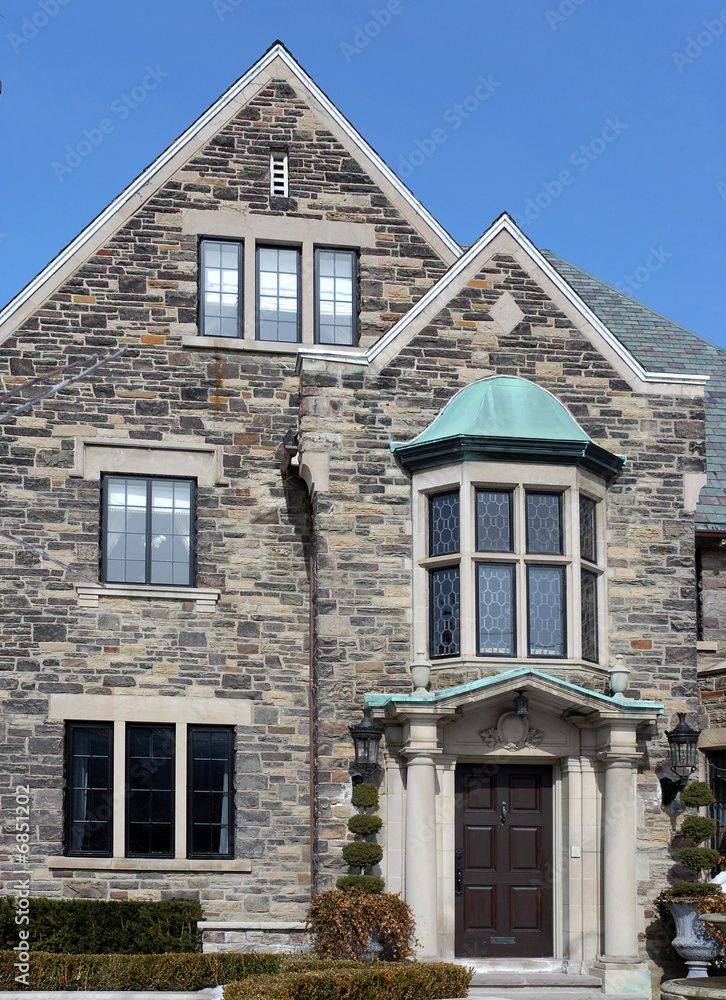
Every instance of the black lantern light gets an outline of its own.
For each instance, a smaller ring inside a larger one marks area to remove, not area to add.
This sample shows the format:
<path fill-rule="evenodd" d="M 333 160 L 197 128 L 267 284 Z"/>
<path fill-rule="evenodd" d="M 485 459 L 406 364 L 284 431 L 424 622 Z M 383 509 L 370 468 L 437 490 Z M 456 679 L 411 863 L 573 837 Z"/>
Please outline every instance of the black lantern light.
<path fill-rule="evenodd" d="M 365 707 L 362 720 L 356 725 L 348 727 L 354 744 L 355 758 L 355 769 L 352 776 L 352 780 L 354 785 L 367 780 L 373 775 L 378 766 L 378 757 L 379 747 L 383 734 L 383 728 L 373 721 L 370 707 Z"/>
<path fill-rule="evenodd" d="M 698 767 L 698 740 L 701 732 L 692 728 L 685 721 L 686 712 L 678 712 L 679 723 L 672 731 L 666 731 L 666 735 L 669 745 L 669 760 L 671 770 L 680 777 L 677 782 L 667 777 L 661 778 L 662 798 L 664 804 L 668 806 L 687 785 L 689 777 Z"/>
<path fill-rule="evenodd" d="M 519 691 L 516 698 L 514 700 L 514 708 L 516 716 L 523 719 L 528 716 L 528 700 L 524 692 L 525 691 Z"/>

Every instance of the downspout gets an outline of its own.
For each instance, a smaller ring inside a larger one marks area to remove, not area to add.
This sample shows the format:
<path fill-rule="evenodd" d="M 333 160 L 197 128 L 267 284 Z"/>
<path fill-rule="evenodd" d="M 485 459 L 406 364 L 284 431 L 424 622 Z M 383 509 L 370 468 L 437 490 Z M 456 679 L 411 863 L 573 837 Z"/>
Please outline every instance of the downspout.
<path fill-rule="evenodd" d="M 312 487 L 300 474 L 299 455 L 296 436 L 291 432 L 284 437 L 284 452 L 282 470 L 285 481 L 296 488 L 305 491 L 305 507 L 309 532 L 308 574 L 309 579 L 308 668 L 309 759 L 309 782 L 310 872 L 310 897 L 314 898 L 317 878 L 316 863 L 316 813 L 317 793 L 316 757 L 317 713 L 314 658 L 314 610 L 315 588 L 314 529 L 314 514 L 312 498 Z"/>

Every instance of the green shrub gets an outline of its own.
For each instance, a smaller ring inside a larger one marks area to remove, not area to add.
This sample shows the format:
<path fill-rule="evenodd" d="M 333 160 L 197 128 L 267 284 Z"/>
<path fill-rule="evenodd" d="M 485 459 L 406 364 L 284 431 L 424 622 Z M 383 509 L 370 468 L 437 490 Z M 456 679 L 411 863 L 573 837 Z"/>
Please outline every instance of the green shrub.
<path fill-rule="evenodd" d="M 380 862 L 383 856 L 382 848 L 377 844 L 360 841 L 356 841 L 347 844 L 343 847 L 342 854 L 345 861 L 349 866 L 364 868 L 368 868 Z"/>
<path fill-rule="evenodd" d="M 710 896 L 722 894 L 722 890 L 719 884 L 713 883 L 696 882 L 684 880 L 676 880 L 668 891 L 667 889 L 665 894 L 676 896 L 689 895 Z"/>
<path fill-rule="evenodd" d="M 420 964 L 406 962 L 393 964 L 370 963 L 360 966 L 304 971 L 289 971 L 278 975 L 262 976 L 240 982 L 232 982 L 225 985 L 224 1000 L 367 1000 L 375 996 L 393 1000 L 433 1000 L 433 998 L 466 997 L 472 970 L 461 966 L 440 963 Z"/>
<path fill-rule="evenodd" d="M 681 794 L 681 800 L 684 805 L 688 807 L 694 807 L 707 806 L 713 804 L 714 797 L 709 785 L 702 781 L 693 781 L 687 785 Z"/>
<path fill-rule="evenodd" d="M 336 888 L 345 891 L 355 887 L 365 891 L 378 893 L 383 891 L 385 884 L 384 879 L 375 876 L 365 875 L 350 875 L 339 878 L 336 883 Z"/>
<path fill-rule="evenodd" d="M 29 924 L 31 950 L 67 954 L 152 954 L 193 952 L 198 948 L 196 922 L 202 919 L 203 913 L 199 902 L 184 900 L 170 900 L 158 902 L 83 900 L 62 900 L 38 897 L 30 899 Z M 13 948 L 17 942 L 14 898 L 3 896 L 0 900 L 0 950 Z"/>
<path fill-rule="evenodd" d="M 683 821 L 680 828 L 680 833 L 698 843 L 711 837 L 715 834 L 717 827 L 716 821 L 712 818 L 700 816 L 687 816 Z"/>
<path fill-rule="evenodd" d="M 414 923 L 410 907 L 398 894 L 374 893 L 352 886 L 347 892 L 336 889 L 322 893 L 313 899 L 307 914 L 307 929 L 314 935 L 316 952 L 321 958 L 359 959 L 369 956 L 370 935 L 375 934 L 383 947 L 382 956 L 391 961 L 401 961 L 414 955 Z"/>
<path fill-rule="evenodd" d="M 711 848 L 693 847 L 684 847 L 678 851 L 678 860 L 680 864 L 687 868 L 697 871 L 704 869 L 714 868 L 718 865 L 720 856 L 719 851 Z"/>
<path fill-rule="evenodd" d="M 236 953 L 208 954 L 197 953 L 152 955 L 105 955 L 54 954 L 31 951 L 29 981 L 31 990 L 105 991 L 114 990 L 196 991 L 245 977 L 280 972 L 282 967 L 280 956 Z M 14 962 L 18 960 L 14 951 L 2 951 L 0 955 L 0 990 L 16 990 Z"/>
<path fill-rule="evenodd" d="M 373 784 L 362 782 L 354 787 L 352 794 L 352 804 L 357 808 L 372 808 L 377 806 L 379 801 L 379 794 L 377 789 Z"/>
<path fill-rule="evenodd" d="M 363 836 L 375 835 L 379 832 L 382 826 L 382 820 L 380 816 L 371 814 L 357 814 L 350 817 L 348 821 L 348 828 L 352 833 Z"/>

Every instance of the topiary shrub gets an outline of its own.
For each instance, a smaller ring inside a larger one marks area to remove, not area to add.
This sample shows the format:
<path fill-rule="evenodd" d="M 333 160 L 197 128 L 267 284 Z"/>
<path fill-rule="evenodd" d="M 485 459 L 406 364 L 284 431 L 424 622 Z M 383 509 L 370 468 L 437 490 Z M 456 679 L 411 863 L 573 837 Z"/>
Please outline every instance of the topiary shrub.
<path fill-rule="evenodd" d="M 342 851 L 343 857 L 347 864 L 352 867 L 369 868 L 381 861 L 383 854 L 382 848 L 377 844 L 367 842 L 355 841 L 345 845 Z"/>
<path fill-rule="evenodd" d="M 368 814 L 355 814 L 349 818 L 347 826 L 349 830 L 355 834 L 363 836 L 375 835 L 380 831 L 382 824 L 382 820 L 380 816 Z"/>
<path fill-rule="evenodd" d="M 714 801 L 714 797 L 709 785 L 702 781 L 693 781 L 687 785 L 681 794 L 681 800 L 684 805 L 692 808 L 712 805 Z"/>
<path fill-rule="evenodd" d="M 720 856 L 718 851 L 710 848 L 694 847 L 684 847 L 678 851 L 678 860 L 681 865 L 695 871 L 699 871 L 706 869 L 714 868 L 718 865 Z"/>
<path fill-rule="evenodd" d="M 347 892 L 335 889 L 324 892 L 314 898 L 307 913 L 307 929 L 314 936 L 316 953 L 323 958 L 338 958 L 367 959 L 372 957 L 370 948 L 371 936 L 376 936 L 383 948 L 382 956 L 391 961 L 401 961 L 414 955 L 414 923 L 410 907 L 398 894 L 374 893 L 352 886 Z"/>
<path fill-rule="evenodd" d="M 360 888 L 365 891 L 378 893 L 382 892 L 385 886 L 384 880 L 379 877 L 367 875 L 350 875 L 339 878 L 336 883 L 336 887 L 344 892 L 354 887 Z"/>
<path fill-rule="evenodd" d="M 680 828 L 680 833 L 698 843 L 711 837 L 716 833 L 717 827 L 716 821 L 712 818 L 700 816 L 688 816 L 683 821 Z"/>
<path fill-rule="evenodd" d="M 352 804 L 357 808 L 372 808 L 377 807 L 379 800 L 379 794 L 377 789 L 374 785 L 365 782 L 361 782 L 354 787 L 352 795 Z"/>
<path fill-rule="evenodd" d="M 720 894 L 722 891 L 719 885 L 715 883 L 711 883 L 697 882 L 685 880 L 676 880 L 670 888 L 660 895 L 666 898 L 682 896 L 711 896 Z"/>

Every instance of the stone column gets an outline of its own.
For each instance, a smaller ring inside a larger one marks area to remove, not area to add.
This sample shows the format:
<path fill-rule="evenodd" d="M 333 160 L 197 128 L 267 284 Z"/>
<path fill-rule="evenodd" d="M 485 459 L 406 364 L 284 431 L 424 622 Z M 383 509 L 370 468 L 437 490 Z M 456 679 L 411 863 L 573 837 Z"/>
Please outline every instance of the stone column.
<path fill-rule="evenodd" d="M 403 751 L 407 759 L 406 826 L 405 849 L 406 900 L 412 908 L 416 925 L 415 932 L 420 944 L 418 958 L 433 959 L 438 955 L 437 895 L 436 781 L 435 757 L 429 752 L 410 749 Z"/>
<path fill-rule="evenodd" d="M 604 958 L 637 961 L 638 947 L 637 943 L 635 857 L 636 847 L 634 777 L 633 762 L 628 758 L 615 758 L 606 760 L 603 819 L 603 876 Z"/>

